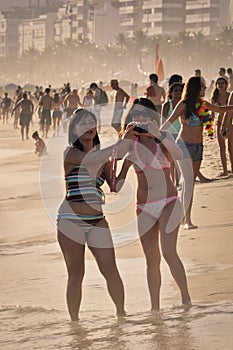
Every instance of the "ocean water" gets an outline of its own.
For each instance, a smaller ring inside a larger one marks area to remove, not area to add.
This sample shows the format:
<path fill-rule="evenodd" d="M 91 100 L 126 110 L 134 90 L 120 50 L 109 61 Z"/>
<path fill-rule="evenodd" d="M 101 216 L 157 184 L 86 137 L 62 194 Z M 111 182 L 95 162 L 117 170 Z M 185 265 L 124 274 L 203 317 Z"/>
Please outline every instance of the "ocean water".
<path fill-rule="evenodd" d="M 86 273 L 83 286 L 83 297 L 79 322 L 70 322 L 65 302 L 66 270 L 56 241 L 45 242 L 26 242 L 0 245 L 1 254 L 0 259 L 1 266 L 0 273 L 1 284 L 0 297 L 0 350 L 67 349 L 89 349 L 152 350 L 215 350 L 220 349 L 231 350 L 233 345 L 233 303 L 225 301 L 205 303 L 201 301 L 194 301 L 193 308 L 187 309 L 181 307 L 178 293 L 166 265 L 162 263 L 162 307 L 160 313 L 152 314 L 149 310 L 149 300 L 145 277 L 145 263 L 143 258 L 123 259 L 118 259 L 118 266 L 125 285 L 127 316 L 121 319 L 117 319 L 114 314 L 114 308 L 107 292 L 104 280 L 100 274 L 94 260 L 86 260 Z M 197 267 L 193 261 L 184 261 L 188 275 L 197 272 L 202 266 Z M 219 268 L 218 266 L 209 266 L 209 270 Z M 177 302 L 173 303 L 174 297 Z"/>

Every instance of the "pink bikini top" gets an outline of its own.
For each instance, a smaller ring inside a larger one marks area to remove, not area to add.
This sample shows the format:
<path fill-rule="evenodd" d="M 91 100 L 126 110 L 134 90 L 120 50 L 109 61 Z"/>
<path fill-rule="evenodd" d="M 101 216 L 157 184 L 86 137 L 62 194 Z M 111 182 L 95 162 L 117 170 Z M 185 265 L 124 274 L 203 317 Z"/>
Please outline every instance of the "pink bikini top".
<path fill-rule="evenodd" d="M 152 168 L 156 170 L 161 170 L 163 169 L 170 168 L 170 162 L 169 160 L 163 152 L 159 144 L 155 142 L 155 149 L 153 155 L 149 164 L 146 164 L 140 156 L 138 149 L 138 138 L 134 143 L 134 148 L 133 152 L 134 156 L 134 163 L 135 161 L 134 168 L 136 172 L 138 172 L 142 171 L 147 168 Z M 137 168 L 141 168 L 138 171 Z"/>

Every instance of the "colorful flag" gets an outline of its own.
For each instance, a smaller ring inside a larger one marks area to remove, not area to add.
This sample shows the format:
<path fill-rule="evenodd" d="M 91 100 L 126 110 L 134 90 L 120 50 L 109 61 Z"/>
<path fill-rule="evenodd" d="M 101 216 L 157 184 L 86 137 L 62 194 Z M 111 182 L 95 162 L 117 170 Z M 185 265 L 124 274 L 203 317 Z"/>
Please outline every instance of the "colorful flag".
<path fill-rule="evenodd" d="M 158 76 L 158 80 L 161 81 L 165 78 L 165 76 L 163 62 L 160 58 L 159 55 L 159 44 L 157 44 L 156 47 L 156 55 L 155 59 L 156 67 L 156 72 Z"/>

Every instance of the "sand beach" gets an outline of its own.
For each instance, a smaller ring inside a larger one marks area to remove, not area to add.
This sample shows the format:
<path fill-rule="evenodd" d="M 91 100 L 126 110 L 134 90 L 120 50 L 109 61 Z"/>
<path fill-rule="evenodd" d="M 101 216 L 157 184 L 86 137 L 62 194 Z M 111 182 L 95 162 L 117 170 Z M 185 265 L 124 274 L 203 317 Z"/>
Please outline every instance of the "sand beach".
<path fill-rule="evenodd" d="M 162 260 L 162 273 L 161 312 L 155 315 L 150 314 L 145 271 L 145 262 L 140 244 L 137 239 L 134 203 L 134 174 L 130 171 L 127 183 L 118 196 L 107 191 L 106 215 L 111 225 L 116 249 L 117 263 L 125 285 L 127 317 L 123 320 L 117 320 L 114 315 L 114 308 L 108 295 L 104 281 L 91 255 L 87 252 L 83 297 L 80 315 L 81 321 L 77 324 L 70 323 L 65 300 L 66 270 L 56 239 L 56 209 L 64 193 L 62 173 L 62 154 L 66 141 L 67 134 L 47 139 L 49 157 L 45 155 L 42 161 L 34 153 L 33 139 L 21 141 L 19 130 L 9 125 L 0 125 L 0 156 L 1 170 L 0 211 L 1 233 L 0 237 L 1 261 L 0 277 L 1 281 L 0 300 L 0 311 L 1 329 L 0 346 L 2 350 L 26 349 L 121 349 L 198 350 L 231 350 L 233 345 L 233 279 L 233 180 L 231 176 L 224 178 L 217 177 L 221 170 L 217 139 L 211 140 L 205 136 L 204 160 L 201 169 L 204 175 L 216 179 L 210 183 L 197 183 L 195 187 L 193 210 L 193 222 L 198 225 L 198 229 L 188 230 L 180 229 L 178 245 L 179 252 L 186 268 L 190 292 L 194 306 L 186 311 L 180 305 L 180 297 L 166 264 Z M 105 124 L 100 135 L 103 144 L 111 143 L 116 137 L 115 131 Z M 39 127 L 35 124 L 31 129 L 35 130 Z"/>

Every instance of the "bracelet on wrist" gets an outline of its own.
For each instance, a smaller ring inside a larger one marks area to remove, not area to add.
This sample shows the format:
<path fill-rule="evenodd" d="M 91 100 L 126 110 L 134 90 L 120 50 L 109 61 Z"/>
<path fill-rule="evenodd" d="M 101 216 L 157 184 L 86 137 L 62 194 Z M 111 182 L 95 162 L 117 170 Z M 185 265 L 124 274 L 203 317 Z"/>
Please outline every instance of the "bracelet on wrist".
<path fill-rule="evenodd" d="M 167 132 L 165 131 L 160 131 L 160 135 L 159 138 L 155 138 L 155 142 L 157 143 L 161 143 L 167 136 Z"/>

